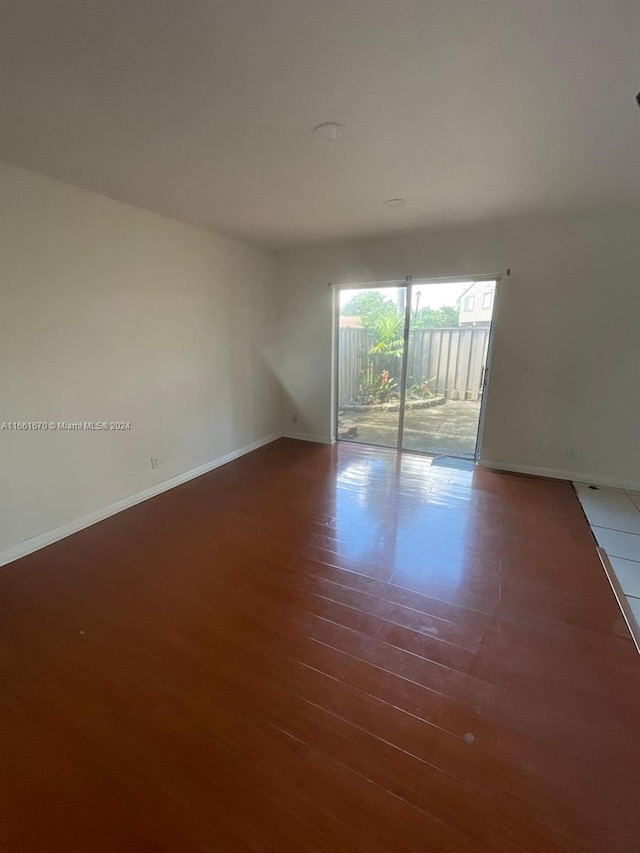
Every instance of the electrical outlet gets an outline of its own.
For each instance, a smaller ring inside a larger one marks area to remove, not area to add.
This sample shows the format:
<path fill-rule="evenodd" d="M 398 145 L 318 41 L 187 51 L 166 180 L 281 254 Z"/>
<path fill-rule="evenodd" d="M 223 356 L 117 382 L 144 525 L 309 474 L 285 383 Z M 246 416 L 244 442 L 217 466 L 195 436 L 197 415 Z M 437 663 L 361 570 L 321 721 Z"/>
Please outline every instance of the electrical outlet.
<path fill-rule="evenodd" d="M 577 455 L 577 452 L 575 447 L 568 447 L 566 453 L 567 458 L 571 460 L 575 459 Z"/>
<path fill-rule="evenodd" d="M 298 421 L 298 413 L 294 412 L 291 417 L 293 423 L 297 423 Z"/>
<path fill-rule="evenodd" d="M 151 468 L 154 470 L 158 468 L 159 466 L 159 459 L 157 456 L 153 456 L 151 457 L 150 458 L 151 464 Z"/>

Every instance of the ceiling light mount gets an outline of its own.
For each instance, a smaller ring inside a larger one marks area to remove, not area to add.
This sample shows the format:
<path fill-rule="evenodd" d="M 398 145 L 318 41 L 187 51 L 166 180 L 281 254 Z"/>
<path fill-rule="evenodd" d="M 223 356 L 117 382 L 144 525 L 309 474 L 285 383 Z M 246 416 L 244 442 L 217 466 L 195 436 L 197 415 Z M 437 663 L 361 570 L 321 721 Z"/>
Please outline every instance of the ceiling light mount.
<path fill-rule="evenodd" d="M 393 197 L 395 198 L 390 198 L 384 201 L 384 205 L 391 208 L 398 208 L 404 206 L 406 203 L 406 199 L 398 197 Z"/>
<path fill-rule="evenodd" d="M 318 125 L 313 128 L 313 133 L 316 137 L 325 141 L 337 141 L 343 136 L 343 127 L 341 124 L 333 122 L 326 122 Z"/>

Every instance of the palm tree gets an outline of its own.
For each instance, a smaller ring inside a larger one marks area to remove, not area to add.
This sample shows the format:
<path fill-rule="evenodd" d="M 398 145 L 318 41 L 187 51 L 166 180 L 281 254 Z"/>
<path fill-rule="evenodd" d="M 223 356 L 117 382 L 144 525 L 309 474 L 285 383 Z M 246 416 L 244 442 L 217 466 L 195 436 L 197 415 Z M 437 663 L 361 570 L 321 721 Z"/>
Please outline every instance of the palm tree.
<path fill-rule="evenodd" d="M 403 355 L 404 343 L 403 333 L 404 329 L 404 316 L 394 310 L 387 311 L 377 313 L 373 318 L 369 330 L 376 341 L 370 349 L 370 355 L 385 355 L 399 358 Z"/>

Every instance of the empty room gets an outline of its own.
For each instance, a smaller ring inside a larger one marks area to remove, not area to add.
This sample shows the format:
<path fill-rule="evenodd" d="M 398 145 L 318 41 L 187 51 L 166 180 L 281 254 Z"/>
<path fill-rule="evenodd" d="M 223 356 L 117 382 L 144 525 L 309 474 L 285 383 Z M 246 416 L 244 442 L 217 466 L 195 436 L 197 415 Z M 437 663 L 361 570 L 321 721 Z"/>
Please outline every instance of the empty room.
<path fill-rule="evenodd" d="M 640 10 L 637 0 L 147 0 L 5 0 L 0 15 L 0 852 L 15 853 L 637 853 L 640 847 Z"/>

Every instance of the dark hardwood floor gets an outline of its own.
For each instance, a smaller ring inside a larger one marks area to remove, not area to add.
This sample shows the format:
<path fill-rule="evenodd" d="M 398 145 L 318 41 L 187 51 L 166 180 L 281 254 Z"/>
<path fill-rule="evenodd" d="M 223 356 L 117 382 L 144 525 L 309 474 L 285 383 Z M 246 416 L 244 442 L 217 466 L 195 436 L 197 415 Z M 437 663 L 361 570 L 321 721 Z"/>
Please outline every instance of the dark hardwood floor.
<path fill-rule="evenodd" d="M 330 447 L 282 440 L 5 567 L 0 573 L 2 682 L 0 696 L 0 851 L 21 851 L 141 851 L 391 853 L 402 851 L 541 851 L 639 851 L 640 663 L 595 552 L 594 543 L 570 484 L 432 464 L 424 458 L 349 445 Z"/>

